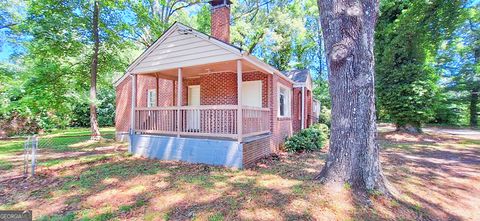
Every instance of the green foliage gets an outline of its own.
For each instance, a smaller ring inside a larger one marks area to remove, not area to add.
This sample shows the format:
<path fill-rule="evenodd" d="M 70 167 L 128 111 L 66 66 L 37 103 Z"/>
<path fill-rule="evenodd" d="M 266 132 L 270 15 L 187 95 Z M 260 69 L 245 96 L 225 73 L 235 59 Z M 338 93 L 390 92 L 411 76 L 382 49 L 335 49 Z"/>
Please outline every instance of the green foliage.
<path fill-rule="evenodd" d="M 30 133 L 75 125 L 80 126 L 88 126 L 90 121 L 83 118 L 89 110 L 90 65 L 92 50 L 91 22 L 92 16 L 92 2 L 86 1 L 69 1 L 59 4 L 55 1 L 45 0 L 43 1 L 28 1 L 23 14 L 25 18 L 19 24 L 14 27 L 18 35 L 29 36 L 29 40 L 21 41 L 19 47 L 24 48 L 25 54 L 19 58 L 18 63 L 4 64 L 0 66 L 1 71 L 7 73 L 1 80 L 7 82 L 6 86 L 1 88 L 0 127 L 7 128 L 8 133 L 15 134 Z M 100 34 L 99 69 L 97 82 L 100 93 L 100 100 L 94 101 L 101 106 L 98 110 L 100 125 L 112 125 L 114 112 L 114 94 L 112 84 L 113 77 L 119 72 L 123 72 L 132 58 L 126 55 L 130 54 L 132 45 L 128 38 L 122 37 L 122 33 L 129 33 L 126 29 L 128 21 L 122 12 L 124 5 L 107 2 L 102 2 L 100 6 Z M 13 122 L 21 122 L 21 130 L 14 130 L 8 129 Z"/>
<path fill-rule="evenodd" d="M 377 104 L 382 110 L 379 117 L 391 119 L 398 127 L 409 126 L 419 127 L 424 123 L 428 121 L 434 117 L 433 107 L 439 103 L 439 89 L 437 83 L 440 77 L 432 62 L 441 42 L 449 36 L 458 24 L 458 19 L 461 9 L 461 1 L 438 0 L 432 1 L 415 0 L 403 1 L 398 0 L 394 1 L 381 1 L 381 14 L 378 21 L 375 39 L 376 77 L 377 82 L 376 87 L 378 99 Z"/>
<path fill-rule="evenodd" d="M 444 79 L 442 83 L 443 91 L 443 107 L 435 109 L 436 117 L 434 123 L 460 124 L 469 125 L 473 127 L 478 126 L 479 102 L 475 95 L 480 89 L 480 5 L 477 4 L 466 8 L 463 12 L 461 17 L 463 21 L 450 38 L 443 43 L 436 58 L 436 64 L 441 72 Z M 448 110 L 455 110 L 454 114 Z"/>
<path fill-rule="evenodd" d="M 330 129 L 331 123 L 331 110 L 324 106 L 322 106 L 321 109 L 319 116 L 319 122 L 320 124 L 324 124 L 328 126 Z"/>
<path fill-rule="evenodd" d="M 300 152 L 304 151 L 308 152 L 321 149 L 325 143 L 328 138 L 329 134 L 329 130 L 327 125 L 323 124 L 315 124 L 308 128 L 304 129 L 287 139 L 285 143 L 285 149 L 290 152 Z"/>

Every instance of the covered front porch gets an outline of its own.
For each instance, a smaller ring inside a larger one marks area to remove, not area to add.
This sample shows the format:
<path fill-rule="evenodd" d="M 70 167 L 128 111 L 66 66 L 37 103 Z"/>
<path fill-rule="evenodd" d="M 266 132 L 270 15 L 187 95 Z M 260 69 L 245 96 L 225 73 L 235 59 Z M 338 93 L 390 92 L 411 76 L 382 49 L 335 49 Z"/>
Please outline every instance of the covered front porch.
<path fill-rule="evenodd" d="M 131 133 L 168 136 L 229 140 L 241 142 L 260 135 L 270 134 L 271 130 L 271 94 L 268 87 L 271 79 L 270 75 L 260 71 L 253 65 L 241 60 L 235 60 L 166 70 L 132 74 L 132 98 Z M 147 77 L 156 79 L 154 89 L 144 89 L 138 90 L 138 77 Z M 171 87 L 166 88 L 158 83 L 163 80 L 171 82 Z M 171 102 L 159 102 L 160 99 Z"/>

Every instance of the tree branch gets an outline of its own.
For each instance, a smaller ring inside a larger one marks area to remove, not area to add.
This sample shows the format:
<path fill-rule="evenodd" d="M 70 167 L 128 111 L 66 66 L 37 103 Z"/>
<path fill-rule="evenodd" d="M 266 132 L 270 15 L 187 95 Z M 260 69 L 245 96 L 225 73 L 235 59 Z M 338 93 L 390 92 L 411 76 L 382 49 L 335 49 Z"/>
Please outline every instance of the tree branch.
<path fill-rule="evenodd" d="M 0 29 L 7 28 L 9 28 L 18 24 L 19 23 L 7 23 L 9 24 L 2 25 L 1 24 Z"/>

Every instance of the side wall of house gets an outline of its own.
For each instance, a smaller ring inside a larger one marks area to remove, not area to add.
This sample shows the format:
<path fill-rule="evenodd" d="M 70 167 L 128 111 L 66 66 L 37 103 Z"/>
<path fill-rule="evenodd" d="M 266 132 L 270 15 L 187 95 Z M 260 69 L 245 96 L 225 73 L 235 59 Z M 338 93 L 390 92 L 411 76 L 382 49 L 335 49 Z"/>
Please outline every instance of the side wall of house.
<path fill-rule="evenodd" d="M 131 77 L 126 77 L 116 88 L 116 103 L 115 126 L 117 136 L 117 140 L 125 141 L 130 128 L 131 104 Z M 148 90 L 156 89 L 156 78 L 152 76 L 143 76 L 141 75 L 137 77 L 137 107 L 147 107 L 147 96 Z M 157 99 L 157 104 L 160 106 L 172 106 L 174 102 L 173 95 L 173 81 L 159 78 L 158 83 L 159 89 Z"/>
<path fill-rule="evenodd" d="M 295 132 L 297 132 L 301 130 L 301 101 L 302 97 L 301 92 L 301 88 L 294 88 L 293 91 L 293 104 L 292 102 L 293 108 L 292 125 L 294 133 Z"/>
<path fill-rule="evenodd" d="M 289 82 L 282 78 L 277 75 L 272 75 L 271 100 L 271 104 L 272 110 L 271 108 L 272 135 L 270 147 L 272 153 L 278 152 L 279 148 L 284 144 L 285 139 L 293 134 L 292 119 L 294 116 L 294 106 L 292 101 L 291 108 L 291 117 L 279 117 L 278 114 L 279 110 L 278 109 L 279 101 L 278 97 L 279 91 L 279 86 L 280 84 L 290 88 L 292 99 L 293 97 L 293 85 Z"/>

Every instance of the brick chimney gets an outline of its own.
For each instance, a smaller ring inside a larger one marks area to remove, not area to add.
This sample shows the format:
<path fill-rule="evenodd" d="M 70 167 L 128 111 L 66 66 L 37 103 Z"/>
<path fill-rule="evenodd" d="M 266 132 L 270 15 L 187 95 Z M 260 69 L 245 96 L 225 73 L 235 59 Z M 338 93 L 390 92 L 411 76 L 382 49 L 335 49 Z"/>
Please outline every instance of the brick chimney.
<path fill-rule="evenodd" d="M 212 6 L 211 11 L 211 35 L 216 38 L 227 43 L 230 43 L 230 8 L 231 0 L 212 0 L 209 2 Z"/>

